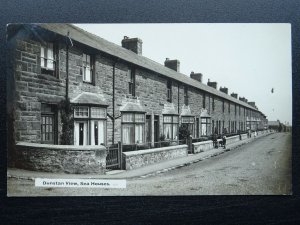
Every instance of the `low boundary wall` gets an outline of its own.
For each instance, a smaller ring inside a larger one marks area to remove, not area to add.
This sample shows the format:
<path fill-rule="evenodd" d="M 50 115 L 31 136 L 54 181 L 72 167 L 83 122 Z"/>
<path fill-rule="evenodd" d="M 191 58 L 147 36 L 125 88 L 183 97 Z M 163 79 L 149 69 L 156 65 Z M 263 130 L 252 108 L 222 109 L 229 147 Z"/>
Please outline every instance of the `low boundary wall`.
<path fill-rule="evenodd" d="M 139 168 L 144 166 L 153 164 L 171 159 L 187 156 L 188 154 L 188 146 L 186 145 L 176 145 L 178 146 L 173 146 L 158 148 L 146 150 L 140 150 L 136 151 L 124 152 L 122 153 L 123 163 L 123 169 L 129 170 Z"/>
<path fill-rule="evenodd" d="M 207 151 L 212 149 L 214 148 L 213 143 L 213 141 L 204 141 L 202 142 L 192 143 L 192 153 L 194 154 Z M 240 139 L 239 135 L 234 135 L 236 136 L 227 137 L 226 140 L 226 145 L 238 142 Z M 257 133 L 257 137 L 260 137 L 265 136 L 271 133 L 271 132 L 267 130 L 265 131 L 258 131 Z M 248 134 L 241 134 L 241 140 L 244 140 L 248 138 Z M 251 133 L 251 138 L 248 139 L 254 138 L 254 132 Z M 220 142 L 223 140 L 221 139 L 217 139 L 218 142 Z"/>
<path fill-rule="evenodd" d="M 63 145 L 58 145 L 40 144 L 34 143 L 20 142 L 16 144 L 16 166 L 19 168 L 32 170 L 36 171 L 55 172 L 55 173 L 60 172 L 75 174 L 95 173 L 100 174 L 105 174 L 106 162 L 106 148 L 103 146 L 85 146 Z"/>

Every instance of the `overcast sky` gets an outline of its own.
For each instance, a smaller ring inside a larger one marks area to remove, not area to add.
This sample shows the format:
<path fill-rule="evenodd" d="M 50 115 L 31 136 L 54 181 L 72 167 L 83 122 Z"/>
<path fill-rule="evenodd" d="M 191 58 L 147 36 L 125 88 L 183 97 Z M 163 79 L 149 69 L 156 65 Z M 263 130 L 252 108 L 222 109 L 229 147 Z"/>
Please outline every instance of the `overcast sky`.
<path fill-rule="evenodd" d="M 279 119 L 282 122 L 292 122 L 292 84 L 291 53 L 291 29 L 290 24 L 76 24 L 76 25 L 109 41 L 119 45 L 124 36 L 141 38 L 143 42 L 143 56 L 147 57 L 163 65 L 165 58 L 176 59 L 180 60 L 180 72 L 189 76 L 191 71 L 198 72 L 203 74 L 203 83 L 206 84 L 208 79 L 218 82 L 218 88 L 223 85 L 229 89 L 229 94 L 233 92 L 238 93 L 239 97 L 244 97 L 251 101 L 255 101 L 258 108 L 267 116 L 268 120 L 275 120 Z M 270 93 L 272 88 L 274 88 L 274 94 Z"/>

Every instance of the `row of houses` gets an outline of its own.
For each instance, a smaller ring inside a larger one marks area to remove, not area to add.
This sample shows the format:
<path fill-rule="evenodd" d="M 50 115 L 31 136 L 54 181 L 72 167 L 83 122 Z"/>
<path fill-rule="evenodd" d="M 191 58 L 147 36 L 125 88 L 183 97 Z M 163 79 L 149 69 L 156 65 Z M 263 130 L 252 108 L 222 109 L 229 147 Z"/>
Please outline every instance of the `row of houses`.
<path fill-rule="evenodd" d="M 209 81 L 204 85 L 202 73 L 191 72 L 190 76 L 180 73 L 180 60 L 166 58 L 164 64 L 157 63 L 142 55 L 142 40 L 135 38 L 124 37 L 121 46 L 112 43 L 70 24 L 12 24 L 7 27 L 7 38 L 10 49 L 11 66 L 9 70 L 11 76 L 8 77 L 8 107 L 9 113 L 13 118 L 11 126 L 15 142 L 23 142 L 53 144 L 61 144 L 65 124 L 61 103 L 70 98 L 72 119 L 71 144 L 76 145 L 109 145 L 120 142 L 124 145 L 147 143 L 155 144 L 161 140 L 179 140 L 179 128 L 182 124 L 189 130 L 193 138 L 208 137 L 215 132 L 219 134 L 225 133 L 230 134 L 252 130 L 259 130 L 267 128 L 267 120 L 265 115 L 256 108 L 255 102 L 251 102 L 235 93 L 229 94 L 227 87 L 218 87 L 217 82 Z"/>

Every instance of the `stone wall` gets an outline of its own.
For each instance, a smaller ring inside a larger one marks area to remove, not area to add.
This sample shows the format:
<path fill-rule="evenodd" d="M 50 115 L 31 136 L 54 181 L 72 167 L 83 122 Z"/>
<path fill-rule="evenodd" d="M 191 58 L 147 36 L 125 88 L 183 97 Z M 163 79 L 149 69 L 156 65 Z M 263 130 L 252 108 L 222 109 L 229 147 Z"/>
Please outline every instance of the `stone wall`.
<path fill-rule="evenodd" d="M 144 150 L 135 151 L 129 152 L 123 152 L 123 165 L 124 169 L 129 170 L 134 169 L 153 164 L 172 159 L 182 157 L 184 157 L 188 155 L 187 145 L 181 145 L 177 146 L 174 146 Z"/>
<path fill-rule="evenodd" d="M 204 142 L 200 142 L 194 143 L 192 145 L 192 153 L 194 154 L 206 151 L 213 149 L 213 141 L 202 141 Z"/>
<path fill-rule="evenodd" d="M 62 145 L 51 145 L 31 143 L 19 142 L 16 146 L 16 154 L 17 156 L 16 167 L 29 170 L 50 172 L 59 173 L 83 174 L 90 173 L 105 174 L 106 162 L 106 148 L 103 146 L 84 146 Z"/>

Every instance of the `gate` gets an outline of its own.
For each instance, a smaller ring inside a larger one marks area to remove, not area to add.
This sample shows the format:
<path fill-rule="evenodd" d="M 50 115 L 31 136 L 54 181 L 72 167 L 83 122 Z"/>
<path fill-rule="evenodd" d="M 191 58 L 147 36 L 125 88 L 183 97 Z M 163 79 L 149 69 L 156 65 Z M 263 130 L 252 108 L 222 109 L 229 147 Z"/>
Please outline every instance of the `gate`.
<path fill-rule="evenodd" d="M 117 169 L 122 169 L 122 146 L 121 142 L 118 142 L 118 144 L 107 147 L 106 167 L 106 169 L 112 169 L 110 170 Z"/>

